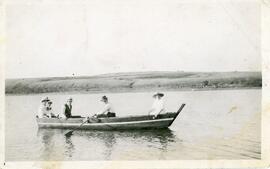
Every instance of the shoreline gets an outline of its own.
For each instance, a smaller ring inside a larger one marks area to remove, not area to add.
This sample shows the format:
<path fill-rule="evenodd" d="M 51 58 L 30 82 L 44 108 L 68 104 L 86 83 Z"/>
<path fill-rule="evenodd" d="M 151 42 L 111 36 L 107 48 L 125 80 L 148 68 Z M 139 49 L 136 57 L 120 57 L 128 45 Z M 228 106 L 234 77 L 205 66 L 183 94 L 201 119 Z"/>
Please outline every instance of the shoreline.
<path fill-rule="evenodd" d="M 17 79 L 6 79 L 5 84 L 5 95 L 27 95 L 31 94 L 66 93 L 109 93 L 143 92 L 170 91 L 192 91 L 215 90 L 225 90 L 257 88 L 262 88 L 262 79 L 261 72 L 187 72 L 142 72 L 138 73 L 135 72 L 131 73 L 117 73 L 104 75 L 83 77 L 65 77 L 43 78 Z"/>
<path fill-rule="evenodd" d="M 5 96 L 16 96 L 35 95 L 50 95 L 48 94 L 55 95 L 64 95 L 83 94 L 94 94 L 113 93 L 135 93 L 154 92 L 158 92 L 156 91 L 165 92 L 182 92 L 195 91 L 193 92 L 200 91 L 215 91 L 234 90 L 260 90 L 263 88 L 261 87 L 235 87 L 233 88 L 188 88 L 179 90 L 179 89 L 153 90 L 144 90 L 120 91 L 106 91 L 102 90 L 98 91 L 76 91 L 60 92 L 56 92 L 38 93 L 5 93 Z"/>

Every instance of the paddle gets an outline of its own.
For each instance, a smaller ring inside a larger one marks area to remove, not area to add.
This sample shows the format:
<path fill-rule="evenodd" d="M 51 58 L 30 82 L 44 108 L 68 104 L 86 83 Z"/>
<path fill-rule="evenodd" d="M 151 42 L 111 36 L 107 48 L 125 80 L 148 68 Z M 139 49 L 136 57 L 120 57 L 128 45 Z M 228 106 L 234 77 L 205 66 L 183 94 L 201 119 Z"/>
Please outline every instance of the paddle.
<path fill-rule="evenodd" d="M 84 121 L 84 122 L 80 124 L 81 125 L 76 128 L 66 133 L 65 136 L 68 137 L 72 135 L 75 130 L 79 128 L 84 124 L 89 121 L 88 120 Z"/>

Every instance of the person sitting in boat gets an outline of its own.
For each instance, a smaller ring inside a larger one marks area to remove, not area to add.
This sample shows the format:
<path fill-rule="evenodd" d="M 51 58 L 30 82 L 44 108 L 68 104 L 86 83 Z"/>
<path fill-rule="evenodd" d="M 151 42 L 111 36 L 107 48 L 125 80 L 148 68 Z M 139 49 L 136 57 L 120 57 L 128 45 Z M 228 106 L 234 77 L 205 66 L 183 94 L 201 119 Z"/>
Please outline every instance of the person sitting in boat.
<path fill-rule="evenodd" d="M 163 98 L 164 94 L 162 93 L 156 92 L 158 93 L 156 93 L 153 95 L 154 101 L 150 110 L 149 111 L 149 115 L 154 115 L 154 119 L 155 118 L 159 115 L 157 114 L 165 113 L 164 102 L 162 98 Z"/>
<path fill-rule="evenodd" d="M 52 105 L 52 101 L 48 101 L 48 104 L 46 110 L 47 108 L 47 113 L 51 118 L 55 118 L 60 116 L 58 115 L 56 116 L 53 112 L 52 106 L 50 105 Z"/>
<path fill-rule="evenodd" d="M 62 116 L 60 117 L 67 118 L 71 118 L 72 116 L 71 112 L 72 110 L 72 100 L 73 102 L 72 98 L 69 98 L 65 104 L 64 105 L 62 109 Z"/>
<path fill-rule="evenodd" d="M 49 101 L 48 97 L 46 97 L 41 100 L 41 105 L 39 106 L 38 113 L 36 117 L 38 118 L 49 117 L 47 113 L 47 102 Z"/>
<path fill-rule="evenodd" d="M 105 104 L 103 108 L 97 115 L 97 117 L 104 117 L 102 116 L 106 117 L 104 116 L 109 117 L 115 117 L 115 113 L 112 105 L 108 100 L 108 97 L 107 96 L 103 96 L 101 99 L 101 101 Z"/>

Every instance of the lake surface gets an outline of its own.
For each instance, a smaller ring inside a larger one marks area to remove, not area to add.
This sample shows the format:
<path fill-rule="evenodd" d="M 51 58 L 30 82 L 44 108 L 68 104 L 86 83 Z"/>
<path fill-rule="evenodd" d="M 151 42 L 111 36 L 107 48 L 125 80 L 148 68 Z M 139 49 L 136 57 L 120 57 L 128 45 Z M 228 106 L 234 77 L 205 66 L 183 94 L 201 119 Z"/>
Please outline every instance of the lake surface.
<path fill-rule="evenodd" d="M 167 111 L 176 111 L 182 103 L 186 103 L 185 107 L 169 129 L 161 130 L 121 131 L 75 131 L 71 137 L 65 137 L 64 134 L 70 130 L 48 129 L 38 129 L 35 119 L 35 114 L 39 106 L 42 97 L 47 96 L 53 101 L 53 107 L 55 112 L 60 112 L 61 107 L 69 96 L 73 97 L 73 115 L 91 116 L 100 110 L 104 105 L 99 101 L 102 95 L 107 95 L 114 106 L 118 116 L 147 114 L 147 112 L 152 103 L 152 93 L 115 93 L 93 94 L 62 94 L 36 95 L 6 96 L 6 142 L 5 151 L 6 161 L 61 160 L 191 160 L 200 159 L 204 160 L 219 159 L 261 159 L 261 89 L 253 89 L 251 90 L 230 90 L 208 91 L 166 92 L 164 98 Z"/>

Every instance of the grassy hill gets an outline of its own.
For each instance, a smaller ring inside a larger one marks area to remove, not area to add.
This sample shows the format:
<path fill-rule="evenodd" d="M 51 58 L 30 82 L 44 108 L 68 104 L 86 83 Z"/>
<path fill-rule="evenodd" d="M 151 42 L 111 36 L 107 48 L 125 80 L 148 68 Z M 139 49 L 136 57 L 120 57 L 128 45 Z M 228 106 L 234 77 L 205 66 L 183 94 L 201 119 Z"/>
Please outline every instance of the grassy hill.
<path fill-rule="evenodd" d="M 122 73 L 106 74 L 94 76 L 64 77 L 37 78 L 15 79 L 6 79 L 6 84 L 5 86 L 6 94 L 26 94 L 41 93 L 64 92 L 121 92 L 144 91 L 153 91 L 176 90 L 191 90 L 195 89 L 202 90 L 208 90 L 225 88 L 229 89 L 234 88 L 247 88 L 262 87 L 262 78 L 260 72 L 213 72 L 209 73 L 201 72 L 131 72 L 129 73 Z"/>

